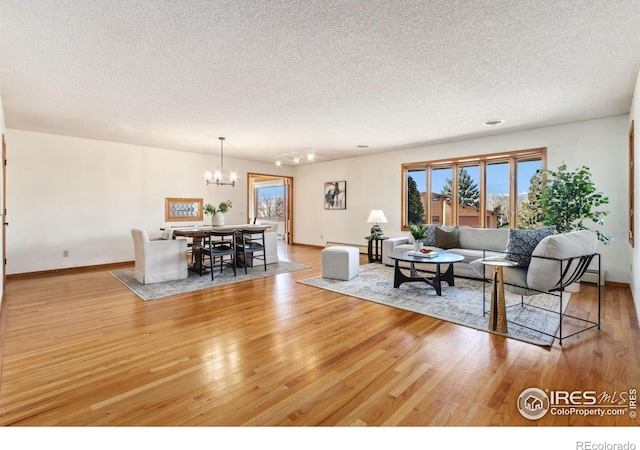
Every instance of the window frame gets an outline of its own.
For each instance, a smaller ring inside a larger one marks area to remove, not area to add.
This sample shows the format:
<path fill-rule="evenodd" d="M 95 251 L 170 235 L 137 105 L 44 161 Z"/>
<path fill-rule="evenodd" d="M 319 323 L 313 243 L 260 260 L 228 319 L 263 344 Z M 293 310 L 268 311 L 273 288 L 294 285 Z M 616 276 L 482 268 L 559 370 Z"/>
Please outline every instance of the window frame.
<path fill-rule="evenodd" d="M 420 161 L 401 164 L 401 180 L 402 185 L 401 194 L 401 230 L 408 231 L 409 227 L 407 220 L 408 181 L 409 171 L 422 170 L 426 171 L 426 184 L 423 205 L 425 213 L 425 219 L 432 216 L 431 199 L 433 195 L 431 187 L 432 181 L 431 170 L 442 168 L 452 168 L 452 188 L 451 197 L 457 199 L 458 193 L 458 171 L 461 167 L 479 165 L 480 178 L 478 185 L 480 193 L 479 203 L 480 207 L 479 216 L 479 224 L 481 228 L 486 227 L 486 168 L 488 164 L 508 162 L 509 166 L 509 222 L 514 229 L 517 225 L 517 168 L 518 162 L 540 160 L 542 171 L 547 168 L 547 147 L 511 151 L 426 161 Z M 451 202 L 453 225 L 459 225 L 457 202 Z"/>

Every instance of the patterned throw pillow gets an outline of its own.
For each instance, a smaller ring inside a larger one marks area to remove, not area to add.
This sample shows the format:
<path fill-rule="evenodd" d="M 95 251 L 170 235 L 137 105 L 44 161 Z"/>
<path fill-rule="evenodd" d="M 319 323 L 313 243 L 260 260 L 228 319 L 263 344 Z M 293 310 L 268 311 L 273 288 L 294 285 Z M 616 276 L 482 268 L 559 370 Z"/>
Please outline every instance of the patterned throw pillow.
<path fill-rule="evenodd" d="M 531 230 L 509 229 L 509 233 L 506 250 L 507 254 L 506 259 L 514 261 L 521 267 L 528 267 L 531 260 L 531 254 L 540 241 L 546 237 L 555 234 L 556 227 L 554 226 Z"/>
<path fill-rule="evenodd" d="M 423 244 L 426 246 L 436 247 L 436 226 L 434 225 L 427 225 L 427 231 L 426 236 L 423 240 Z"/>
<path fill-rule="evenodd" d="M 458 226 L 451 229 L 444 229 L 440 227 L 436 227 L 435 231 L 436 237 L 436 246 L 443 249 L 460 248 L 460 244 L 459 237 Z"/>

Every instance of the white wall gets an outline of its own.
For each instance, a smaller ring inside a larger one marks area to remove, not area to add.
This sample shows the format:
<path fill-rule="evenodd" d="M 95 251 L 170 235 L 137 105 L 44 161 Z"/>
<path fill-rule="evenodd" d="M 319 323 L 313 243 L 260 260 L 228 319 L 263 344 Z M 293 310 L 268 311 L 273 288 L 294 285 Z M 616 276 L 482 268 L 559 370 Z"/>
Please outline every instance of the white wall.
<path fill-rule="evenodd" d="M 238 171 L 237 186 L 206 186 L 203 172 L 215 169 L 219 161 L 219 154 L 211 156 L 177 151 L 7 129 L 7 143 L 9 164 L 7 175 L 7 204 L 11 213 L 11 224 L 7 231 L 7 274 L 13 274 L 133 260 L 134 253 L 130 229 L 134 227 L 146 229 L 152 237 L 160 235 L 160 226 L 179 225 L 179 222 L 165 223 L 165 197 L 188 197 L 203 198 L 205 203 L 217 203 L 229 199 L 233 202 L 232 210 L 225 215 L 225 223 L 246 223 L 248 171 L 270 174 L 292 176 L 291 167 L 277 167 L 273 164 L 251 162 L 225 157 L 225 169 Z M 204 222 L 188 223 L 210 223 L 210 216 L 204 216 Z M 63 257 L 63 250 L 69 250 L 69 257 Z"/>
<path fill-rule="evenodd" d="M 640 96 L 640 71 L 635 86 L 630 115 L 629 127 L 632 119 L 634 122 L 634 155 L 635 159 L 634 176 L 634 193 L 635 191 L 633 209 L 636 213 L 634 215 L 635 247 L 630 248 L 631 274 L 630 285 L 636 307 L 637 317 L 640 317 L 640 220 L 637 212 L 640 211 L 640 164 L 638 164 L 640 157 L 640 101 L 638 97 Z"/>
<path fill-rule="evenodd" d="M 627 248 L 628 176 L 626 171 L 628 116 L 620 116 L 476 139 L 329 162 L 295 167 L 294 218 L 296 230 L 295 242 L 323 246 L 327 241 L 363 245 L 365 236 L 369 234 L 370 226 L 366 220 L 371 209 L 382 209 L 390 223 L 383 226 L 386 235 L 390 237 L 409 235 L 400 231 L 401 206 L 401 164 L 406 163 L 533 148 L 546 147 L 548 168 L 555 169 L 564 161 L 570 170 L 586 164 L 590 169 L 597 189 L 609 197 L 610 202 L 604 209 L 611 211 L 602 230 L 618 241 L 612 245 L 599 245 L 608 280 L 629 283 L 629 261 Z M 341 180 L 347 181 L 347 210 L 323 210 L 323 182 Z"/>

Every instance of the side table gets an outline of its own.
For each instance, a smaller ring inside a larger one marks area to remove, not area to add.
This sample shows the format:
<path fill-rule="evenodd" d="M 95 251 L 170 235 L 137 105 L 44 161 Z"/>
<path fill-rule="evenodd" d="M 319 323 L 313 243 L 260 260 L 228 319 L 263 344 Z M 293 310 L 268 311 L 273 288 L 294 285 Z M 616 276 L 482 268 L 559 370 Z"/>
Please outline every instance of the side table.
<path fill-rule="evenodd" d="M 493 282 L 489 318 L 489 330 L 501 333 L 507 333 L 508 330 L 507 323 L 503 275 L 503 267 L 515 267 L 517 263 L 509 260 L 487 259 L 483 259 L 479 261 L 484 265 L 494 267 Z"/>
<path fill-rule="evenodd" d="M 381 241 L 388 239 L 387 237 L 381 236 L 377 237 L 367 236 L 364 238 L 368 240 L 368 259 L 369 263 L 378 262 L 382 262 L 382 246 Z"/>

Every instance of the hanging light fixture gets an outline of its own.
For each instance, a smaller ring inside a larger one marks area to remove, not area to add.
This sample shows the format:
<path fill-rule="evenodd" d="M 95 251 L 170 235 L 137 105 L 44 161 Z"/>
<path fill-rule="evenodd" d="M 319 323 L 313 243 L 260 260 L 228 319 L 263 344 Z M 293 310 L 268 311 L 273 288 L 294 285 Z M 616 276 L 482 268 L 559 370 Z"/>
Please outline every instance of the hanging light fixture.
<path fill-rule="evenodd" d="M 224 185 L 228 185 L 235 186 L 237 178 L 236 172 L 230 172 L 229 179 L 231 180 L 227 182 L 223 182 L 224 168 L 223 143 L 226 137 L 218 137 L 221 143 L 220 164 L 220 169 L 215 171 L 213 174 L 209 171 L 205 173 L 205 180 L 207 185 L 215 183 L 218 186 Z"/>

